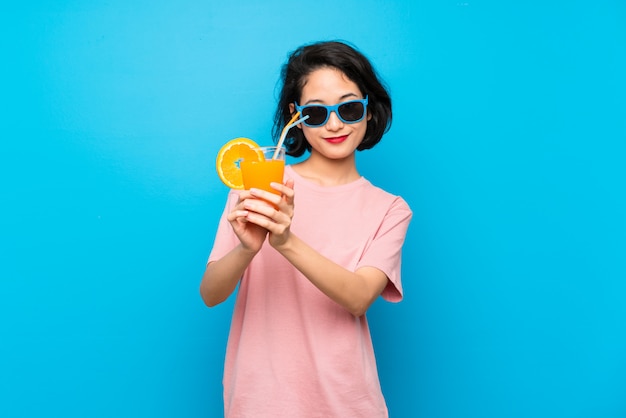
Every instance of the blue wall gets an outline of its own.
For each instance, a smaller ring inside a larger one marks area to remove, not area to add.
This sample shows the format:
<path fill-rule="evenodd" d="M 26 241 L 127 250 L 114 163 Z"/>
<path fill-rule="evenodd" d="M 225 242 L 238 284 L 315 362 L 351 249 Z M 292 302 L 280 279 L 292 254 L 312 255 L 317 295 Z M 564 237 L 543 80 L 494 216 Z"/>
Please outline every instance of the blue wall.
<path fill-rule="evenodd" d="M 370 313 L 382 382 L 392 417 L 472 418 L 563 417 L 624 418 L 626 412 L 626 4 L 622 1 L 376 1 L 256 2 L 71 0 L 4 5 L 0 13 L 1 78 L 0 83 L 0 173 L 2 182 L 0 324 L 0 417 L 217 417 L 221 415 L 221 373 L 232 300 L 210 311 L 202 305 L 197 289 L 226 193 L 214 171 L 214 156 L 222 143 L 238 135 L 268 143 L 279 68 L 291 48 L 313 40 L 340 38 L 354 42 L 373 60 L 391 88 L 395 106 L 394 127 L 379 146 L 358 156 L 360 169 L 371 181 L 405 197 L 416 213 L 406 243 L 404 271 L 406 298 L 401 304 L 376 303 Z"/>

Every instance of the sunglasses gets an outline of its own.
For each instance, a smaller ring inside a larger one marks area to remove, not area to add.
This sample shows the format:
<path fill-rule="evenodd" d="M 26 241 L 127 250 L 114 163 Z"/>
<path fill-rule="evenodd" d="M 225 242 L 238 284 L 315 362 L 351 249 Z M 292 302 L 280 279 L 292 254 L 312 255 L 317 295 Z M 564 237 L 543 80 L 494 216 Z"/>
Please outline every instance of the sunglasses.
<path fill-rule="evenodd" d="M 295 109 L 300 112 L 303 117 L 308 117 L 303 122 L 304 125 L 310 127 L 319 127 L 326 124 L 330 116 L 331 112 L 334 112 L 342 122 L 349 124 L 360 122 L 366 116 L 366 107 L 368 103 L 368 98 L 366 95 L 365 99 L 347 101 L 330 106 L 315 104 L 300 106 L 295 102 Z"/>

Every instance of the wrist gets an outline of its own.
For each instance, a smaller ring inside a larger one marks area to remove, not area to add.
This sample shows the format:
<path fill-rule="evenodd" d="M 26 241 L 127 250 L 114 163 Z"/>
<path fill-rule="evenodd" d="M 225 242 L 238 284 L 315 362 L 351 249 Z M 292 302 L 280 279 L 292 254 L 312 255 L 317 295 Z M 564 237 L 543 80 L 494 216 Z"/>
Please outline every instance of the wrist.
<path fill-rule="evenodd" d="M 238 247 L 238 250 L 241 257 L 246 258 L 251 260 L 260 250 L 260 248 L 256 249 L 254 249 L 247 247 L 240 243 Z"/>
<path fill-rule="evenodd" d="M 284 255 L 285 255 L 293 250 L 296 239 L 294 235 L 290 233 L 287 237 L 283 239 L 278 242 L 271 240 L 270 239 L 270 243 L 275 250 Z"/>

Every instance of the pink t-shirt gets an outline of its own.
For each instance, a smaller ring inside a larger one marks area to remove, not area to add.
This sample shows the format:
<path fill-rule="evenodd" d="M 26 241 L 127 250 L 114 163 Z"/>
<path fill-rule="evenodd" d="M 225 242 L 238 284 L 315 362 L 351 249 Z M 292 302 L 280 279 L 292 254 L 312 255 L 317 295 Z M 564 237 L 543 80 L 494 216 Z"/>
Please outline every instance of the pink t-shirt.
<path fill-rule="evenodd" d="M 229 418 L 326 417 L 387 417 L 388 413 L 380 386 L 372 343 L 366 317 L 355 317 L 320 291 L 266 242 L 244 273 L 238 289 L 227 348 L 223 381 L 225 416 Z M 288 165 L 284 176 L 294 179 L 295 211 L 291 231 L 324 256 L 352 271 L 364 266 L 373 266 L 385 272 L 390 281 L 381 295 L 387 300 L 395 302 L 402 300 L 401 270 L 401 250 L 412 213 L 405 201 L 374 186 L 364 178 L 336 187 L 322 187 L 301 177 Z M 208 262 L 221 258 L 237 245 L 238 240 L 223 215 Z M 231 191 L 224 215 L 237 201 L 237 191 Z"/>

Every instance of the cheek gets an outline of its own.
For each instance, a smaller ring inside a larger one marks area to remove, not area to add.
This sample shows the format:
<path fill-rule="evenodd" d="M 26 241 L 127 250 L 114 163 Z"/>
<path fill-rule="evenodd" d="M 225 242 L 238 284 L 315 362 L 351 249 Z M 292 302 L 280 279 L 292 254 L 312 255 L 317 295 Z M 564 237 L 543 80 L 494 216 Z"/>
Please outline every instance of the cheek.
<path fill-rule="evenodd" d="M 361 130 L 360 128 L 361 136 L 361 141 L 364 139 L 367 134 L 369 119 L 368 120 L 364 120 L 363 123 Z"/>

